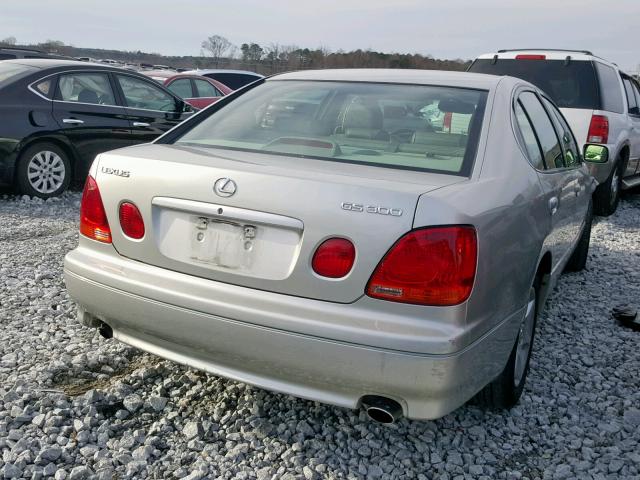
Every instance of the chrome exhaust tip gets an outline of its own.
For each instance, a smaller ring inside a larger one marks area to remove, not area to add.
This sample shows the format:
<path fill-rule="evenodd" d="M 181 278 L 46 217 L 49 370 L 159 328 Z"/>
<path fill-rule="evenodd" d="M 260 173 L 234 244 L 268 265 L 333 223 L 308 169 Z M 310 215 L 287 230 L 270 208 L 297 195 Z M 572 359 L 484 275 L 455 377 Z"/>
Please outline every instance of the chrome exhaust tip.
<path fill-rule="evenodd" d="M 387 398 L 379 396 L 368 395 L 368 396 L 363 397 L 362 402 L 363 407 L 368 417 L 375 422 L 383 424 L 392 424 L 399 420 L 403 415 L 402 406 L 397 401 Z"/>

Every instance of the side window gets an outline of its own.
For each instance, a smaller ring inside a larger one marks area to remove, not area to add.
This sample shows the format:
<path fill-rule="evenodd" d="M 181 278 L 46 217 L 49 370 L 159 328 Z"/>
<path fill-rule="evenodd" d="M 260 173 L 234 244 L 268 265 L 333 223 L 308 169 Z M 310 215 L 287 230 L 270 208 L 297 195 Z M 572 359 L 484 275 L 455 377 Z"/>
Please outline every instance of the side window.
<path fill-rule="evenodd" d="M 639 115 L 640 113 L 631 80 L 623 77 L 623 82 L 628 103 L 629 107 L 628 112 L 633 115 Z"/>
<path fill-rule="evenodd" d="M 122 89 L 125 99 L 126 104 L 128 107 L 159 111 L 176 111 L 176 102 L 174 98 L 160 88 L 149 82 L 127 75 L 117 75 L 118 81 Z"/>
<path fill-rule="evenodd" d="M 559 134 L 561 141 L 565 159 L 565 165 L 568 167 L 572 167 L 580 164 L 580 155 L 578 147 L 572 132 L 566 121 L 556 106 L 552 104 L 549 100 L 543 97 L 543 101 L 552 116 L 553 122 Z"/>
<path fill-rule="evenodd" d="M 54 81 L 53 77 L 50 77 L 41 81 L 34 85 L 34 89 L 42 95 L 50 99 L 54 98 L 53 97 L 54 91 L 53 85 L 54 87 Z"/>
<path fill-rule="evenodd" d="M 191 98 L 193 95 L 191 84 L 191 80 L 187 78 L 181 78 L 183 79 L 178 79 L 172 82 L 167 88 L 175 94 L 181 98 Z"/>
<path fill-rule="evenodd" d="M 539 170 L 544 170 L 544 165 L 542 152 L 532 125 L 519 100 L 515 105 L 515 111 L 516 121 L 523 138 L 525 148 L 528 154 L 529 160 L 533 167 Z"/>
<path fill-rule="evenodd" d="M 637 106 L 638 104 L 639 113 L 640 115 L 640 88 L 637 82 L 632 80 L 631 85 L 632 83 L 632 89 L 634 93 L 636 101 Z"/>
<path fill-rule="evenodd" d="M 622 94 L 620 87 L 620 77 L 613 68 L 596 61 L 595 63 L 599 81 L 601 100 L 601 106 L 602 110 L 618 113 L 624 113 Z"/>
<path fill-rule="evenodd" d="M 58 83 L 58 93 L 57 98 L 63 101 L 70 102 L 75 102 L 87 104 L 116 105 L 115 97 L 107 74 L 99 73 L 75 73 L 60 75 Z"/>
<path fill-rule="evenodd" d="M 525 92 L 520 95 L 520 101 L 532 124 L 535 131 L 543 153 L 546 169 L 564 168 L 563 152 L 558 139 L 556 132 L 549 116 L 537 96 L 531 92 Z"/>
<path fill-rule="evenodd" d="M 198 79 L 193 79 L 198 93 L 198 97 L 217 97 L 222 95 L 213 85 L 206 81 Z"/>

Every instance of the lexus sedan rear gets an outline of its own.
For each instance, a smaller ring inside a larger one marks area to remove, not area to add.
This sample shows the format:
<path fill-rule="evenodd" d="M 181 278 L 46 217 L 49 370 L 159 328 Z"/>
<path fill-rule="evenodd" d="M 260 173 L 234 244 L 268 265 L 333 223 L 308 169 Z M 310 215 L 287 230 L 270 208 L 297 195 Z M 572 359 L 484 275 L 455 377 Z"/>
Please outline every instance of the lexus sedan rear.
<path fill-rule="evenodd" d="M 166 358 L 216 374 L 280 392 L 350 408 L 365 407 L 373 419 L 389 423 L 402 415 L 421 420 L 443 416 L 474 397 L 489 407 L 508 407 L 516 403 L 525 384 L 538 311 L 561 271 L 585 266 L 589 242 L 592 182 L 570 129 L 556 107 L 534 86 L 515 78 L 462 73 L 380 70 L 341 70 L 284 74 L 257 83 L 222 100 L 152 143 L 100 155 L 93 165 L 83 193 L 79 246 L 65 257 L 65 279 L 70 294 L 79 303 L 79 321 L 121 341 Z M 596 151 L 589 155 L 600 160 L 606 151 Z"/>

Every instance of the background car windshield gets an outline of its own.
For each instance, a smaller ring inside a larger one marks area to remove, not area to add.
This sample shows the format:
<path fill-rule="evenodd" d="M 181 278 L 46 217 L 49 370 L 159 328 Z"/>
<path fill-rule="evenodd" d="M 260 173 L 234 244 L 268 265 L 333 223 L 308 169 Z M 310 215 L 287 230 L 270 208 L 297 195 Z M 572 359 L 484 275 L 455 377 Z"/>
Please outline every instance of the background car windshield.
<path fill-rule="evenodd" d="M 511 76 L 523 79 L 537 86 L 549 95 L 560 108 L 572 108 L 595 109 L 599 108 L 599 103 L 596 77 L 593 64 L 587 61 L 572 61 L 567 65 L 564 60 L 527 60 L 505 59 L 478 59 L 468 68 L 471 72 Z"/>
<path fill-rule="evenodd" d="M 466 175 L 475 153 L 487 95 L 486 91 L 437 86 L 397 85 L 364 83 L 296 81 L 270 81 L 253 89 L 226 105 L 179 138 L 176 143 L 252 151 L 268 152 L 342 162 L 424 170 Z"/>

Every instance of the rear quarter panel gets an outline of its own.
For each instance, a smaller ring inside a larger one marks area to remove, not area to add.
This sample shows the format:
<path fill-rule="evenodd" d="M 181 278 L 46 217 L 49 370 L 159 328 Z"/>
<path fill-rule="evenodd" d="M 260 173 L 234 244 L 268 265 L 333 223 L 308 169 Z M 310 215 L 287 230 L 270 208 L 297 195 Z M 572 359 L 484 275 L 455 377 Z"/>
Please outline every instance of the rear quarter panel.
<path fill-rule="evenodd" d="M 496 326 L 526 304 L 529 290 L 542 254 L 543 245 L 551 227 L 550 219 L 544 204 L 544 195 L 536 171 L 531 167 L 516 141 L 511 122 L 511 89 L 501 90 L 495 95 L 490 123 L 484 125 L 485 136 L 484 148 L 480 148 L 470 180 L 422 195 L 419 200 L 413 227 L 449 224 L 468 224 L 476 227 L 478 238 L 478 265 L 473 290 L 467 303 L 466 322 L 469 328 L 466 343 L 470 343 Z"/>

